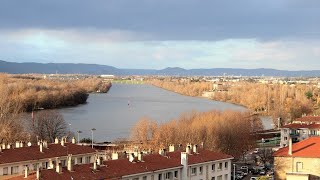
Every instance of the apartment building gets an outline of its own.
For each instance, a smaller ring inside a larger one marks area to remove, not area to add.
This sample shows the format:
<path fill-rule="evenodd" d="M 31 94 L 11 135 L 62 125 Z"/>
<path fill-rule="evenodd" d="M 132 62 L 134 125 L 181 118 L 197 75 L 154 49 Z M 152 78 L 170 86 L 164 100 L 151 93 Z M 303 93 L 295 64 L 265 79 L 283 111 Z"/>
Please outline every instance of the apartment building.
<path fill-rule="evenodd" d="M 188 145 L 185 152 L 175 150 L 175 147 L 171 145 L 168 152 L 164 149 L 160 149 L 158 153 L 148 154 L 138 153 L 136 157 L 134 153 L 127 154 L 126 158 L 122 158 L 118 153 L 112 153 L 112 160 L 100 162 L 94 161 L 94 163 L 73 166 L 71 171 L 65 168 L 60 171 L 60 169 L 55 169 L 40 170 L 35 173 L 13 178 L 16 179 L 44 179 L 48 180 L 53 179 L 110 179 L 137 180 L 229 180 L 231 177 L 231 160 L 234 158 L 225 154 L 202 149 L 199 149 L 197 145 Z"/>
<path fill-rule="evenodd" d="M 293 143 L 301 141 L 310 137 L 316 136 L 320 136 L 320 117 L 318 116 L 304 116 L 306 117 L 299 118 L 292 122 L 292 123 L 285 125 L 280 128 L 281 130 L 281 136 L 280 147 L 283 147 L 288 146 L 289 140 L 291 138 L 293 142 Z"/>
<path fill-rule="evenodd" d="M 320 179 L 320 137 L 311 137 L 302 141 L 292 144 L 292 140 L 290 139 L 287 147 L 282 148 L 273 154 L 274 158 L 275 179 L 280 180 L 316 180 Z"/>
<path fill-rule="evenodd" d="M 78 164 L 93 163 L 96 151 L 90 147 L 77 145 L 75 143 L 75 139 L 72 140 L 72 143 L 68 143 L 64 137 L 60 142 L 57 138 L 54 143 L 50 144 L 45 141 L 39 141 L 37 145 L 32 145 L 30 142 L 26 144 L 22 142 L 18 142 L 14 145 L 10 144 L 2 144 L 0 148 L 0 179 L 7 178 L 23 174 L 26 172 L 30 173 L 35 172 L 39 169 L 52 169 L 55 167 L 61 168 L 67 166 L 67 160 L 72 159 L 72 164 Z"/>

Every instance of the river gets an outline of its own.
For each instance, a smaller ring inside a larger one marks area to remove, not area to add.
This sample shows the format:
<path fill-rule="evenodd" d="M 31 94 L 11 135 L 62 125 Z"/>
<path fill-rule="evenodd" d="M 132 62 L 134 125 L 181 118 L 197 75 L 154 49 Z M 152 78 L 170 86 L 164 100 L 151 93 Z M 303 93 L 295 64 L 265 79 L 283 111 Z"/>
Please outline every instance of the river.
<path fill-rule="evenodd" d="M 67 108 L 59 109 L 59 112 L 62 114 L 69 125 L 70 130 L 74 132 L 81 130 L 80 138 L 91 138 L 91 129 L 95 127 L 94 136 L 94 140 L 99 142 L 104 141 L 112 141 L 121 138 L 126 138 L 129 136 L 131 127 L 142 117 L 149 117 L 159 122 L 165 122 L 178 117 L 181 113 L 194 110 L 201 111 L 206 111 L 214 109 L 219 110 L 224 110 L 228 109 L 246 111 L 244 107 L 228 103 L 214 101 L 202 98 L 184 96 L 159 88 L 149 85 L 116 84 L 114 84 L 107 94 L 90 94 L 86 104 L 76 106 Z"/>

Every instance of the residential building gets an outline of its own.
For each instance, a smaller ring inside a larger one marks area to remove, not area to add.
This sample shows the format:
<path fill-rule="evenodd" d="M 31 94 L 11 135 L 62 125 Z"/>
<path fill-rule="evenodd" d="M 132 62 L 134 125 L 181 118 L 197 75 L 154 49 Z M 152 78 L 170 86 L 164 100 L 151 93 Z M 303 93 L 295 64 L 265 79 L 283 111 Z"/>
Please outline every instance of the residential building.
<path fill-rule="evenodd" d="M 280 128 L 281 130 L 281 138 L 280 147 L 284 147 L 288 145 L 290 137 L 292 139 L 293 143 L 306 139 L 313 136 L 319 136 L 320 134 L 320 117 L 318 116 L 304 116 L 306 117 L 299 118 L 292 122 L 292 123 L 285 125 Z"/>
<path fill-rule="evenodd" d="M 275 179 L 280 180 L 309 180 L 320 179 L 320 137 L 311 137 L 302 141 L 292 144 L 292 140 L 290 138 L 289 141 L 288 146 L 280 149 L 273 154 L 274 158 Z"/>
<path fill-rule="evenodd" d="M 2 144 L 0 148 L 0 178 L 6 178 L 23 174 L 26 171 L 30 172 L 34 172 L 38 169 L 52 169 L 58 166 L 62 167 L 66 167 L 68 158 L 72 159 L 72 164 L 80 164 L 93 163 L 96 151 L 90 147 L 77 145 L 75 143 L 75 139 L 73 139 L 72 143 L 68 143 L 64 137 L 60 142 L 56 138 L 55 143 L 49 144 L 45 141 L 41 142 L 40 141 L 35 145 L 31 145 L 30 141 L 27 145 L 21 142 L 16 142 L 15 146 L 8 144 Z"/>
<path fill-rule="evenodd" d="M 135 180 L 229 180 L 231 177 L 231 161 L 233 157 L 225 154 L 202 149 L 200 149 L 195 145 L 188 145 L 185 152 L 175 150 L 174 146 L 169 146 L 169 153 L 164 149 L 160 149 L 158 154 L 147 154 L 139 153 L 134 157 L 134 153 L 128 154 L 126 158 L 118 158 L 121 157 L 118 153 L 112 153 L 112 160 L 104 161 L 100 163 L 95 161 L 91 164 L 78 165 L 74 165 L 71 172 L 64 168 L 60 171 L 59 169 L 52 169 L 37 171 L 37 173 L 27 174 L 24 176 L 16 177 L 13 179 L 44 179 L 48 180 L 53 179 L 93 179 L 112 179 Z"/>

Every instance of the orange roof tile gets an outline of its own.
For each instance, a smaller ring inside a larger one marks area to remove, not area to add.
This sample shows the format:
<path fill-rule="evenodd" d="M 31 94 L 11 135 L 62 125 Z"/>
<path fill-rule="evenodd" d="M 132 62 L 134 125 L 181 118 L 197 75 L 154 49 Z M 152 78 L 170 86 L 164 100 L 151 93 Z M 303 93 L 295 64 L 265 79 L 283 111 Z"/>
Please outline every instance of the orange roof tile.
<path fill-rule="evenodd" d="M 320 158 L 320 137 L 311 137 L 307 139 L 293 144 L 292 147 L 292 156 L 288 155 L 288 151 L 289 147 L 285 147 L 280 149 L 273 154 L 273 156 L 280 157 L 297 157 L 316 158 Z"/>

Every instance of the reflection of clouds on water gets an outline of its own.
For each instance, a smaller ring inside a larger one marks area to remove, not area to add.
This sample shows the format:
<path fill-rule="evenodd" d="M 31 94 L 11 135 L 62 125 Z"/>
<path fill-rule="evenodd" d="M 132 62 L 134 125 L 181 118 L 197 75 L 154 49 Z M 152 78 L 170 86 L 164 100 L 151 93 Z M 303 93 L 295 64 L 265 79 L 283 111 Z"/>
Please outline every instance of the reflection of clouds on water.
<path fill-rule="evenodd" d="M 235 110 L 246 110 L 244 107 L 222 102 L 212 101 L 208 99 L 184 96 L 158 88 L 148 85 L 113 84 L 113 85 L 108 94 L 90 94 L 88 101 L 90 103 L 74 107 L 62 109 L 59 110 L 64 116 L 67 122 L 72 124 L 72 129 L 84 131 L 80 137 L 90 137 L 91 133 L 90 129 L 94 128 L 98 129 L 94 132 L 95 137 L 98 141 L 115 140 L 113 139 L 128 137 L 130 129 L 138 120 L 144 116 L 149 117 L 159 122 L 164 122 L 178 117 L 182 113 L 194 110 L 201 111 L 207 111 L 215 109 L 220 110 L 232 109 Z M 128 106 L 128 101 L 131 104 Z"/>

